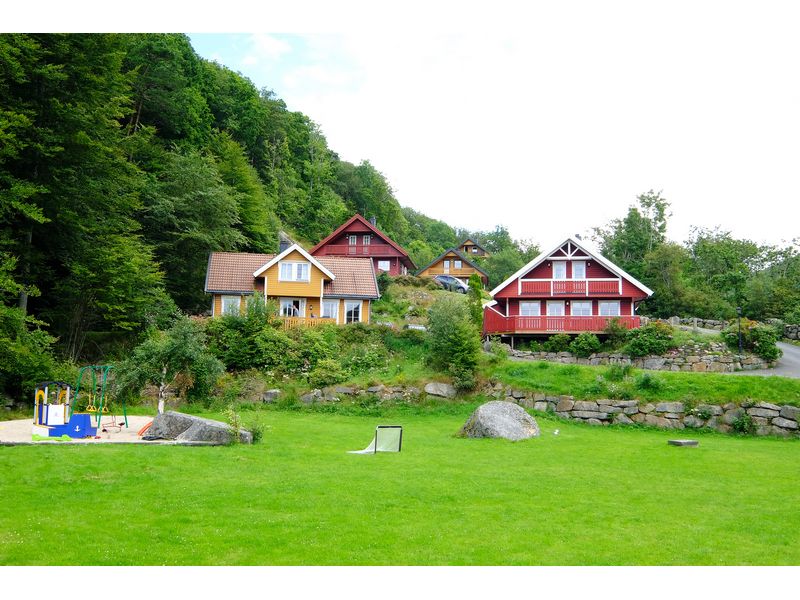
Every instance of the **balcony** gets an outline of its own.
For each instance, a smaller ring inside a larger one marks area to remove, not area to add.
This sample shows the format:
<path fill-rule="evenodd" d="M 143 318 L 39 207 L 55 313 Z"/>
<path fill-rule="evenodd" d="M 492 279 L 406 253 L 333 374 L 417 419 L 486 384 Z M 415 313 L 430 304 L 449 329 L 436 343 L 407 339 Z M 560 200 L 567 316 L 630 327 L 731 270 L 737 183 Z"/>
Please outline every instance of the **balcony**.
<path fill-rule="evenodd" d="M 395 249 L 386 244 L 355 245 L 341 244 L 331 244 L 321 247 L 321 255 L 365 257 L 396 257 L 401 255 Z"/>
<path fill-rule="evenodd" d="M 484 314 L 484 320 L 483 335 L 534 334 L 579 333 L 584 332 L 603 333 L 609 322 L 615 318 L 624 327 L 628 329 L 638 328 L 640 324 L 640 316 L 622 316 L 618 317 L 604 316 L 512 316 L 506 317 L 490 309 L 485 309 Z"/>
<path fill-rule="evenodd" d="M 561 296 L 619 296 L 622 292 L 621 279 L 614 278 L 610 279 L 519 279 L 519 294 L 523 296 L 548 296 L 552 297 Z"/>
<path fill-rule="evenodd" d="M 326 318 L 313 318 L 291 317 L 281 317 L 283 324 L 283 329 L 287 330 L 299 328 L 308 328 L 331 324 L 336 325 L 336 319 Z"/>

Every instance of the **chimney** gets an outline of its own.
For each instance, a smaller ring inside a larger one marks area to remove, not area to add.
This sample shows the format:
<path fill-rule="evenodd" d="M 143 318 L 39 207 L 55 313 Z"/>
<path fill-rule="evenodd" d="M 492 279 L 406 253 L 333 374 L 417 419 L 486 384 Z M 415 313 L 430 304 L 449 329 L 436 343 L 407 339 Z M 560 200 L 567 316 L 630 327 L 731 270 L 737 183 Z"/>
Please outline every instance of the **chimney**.
<path fill-rule="evenodd" d="M 371 216 L 369 220 L 371 224 L 373 227 L 377 227 L 376 221 L 376 217 L 375 216 Z"/>
<path fill-rule="evenodd" d="M 282 230 L 279 234 L 279 253 L 281 253 L 288 249 L 293 243 L 293 242 Z"/>

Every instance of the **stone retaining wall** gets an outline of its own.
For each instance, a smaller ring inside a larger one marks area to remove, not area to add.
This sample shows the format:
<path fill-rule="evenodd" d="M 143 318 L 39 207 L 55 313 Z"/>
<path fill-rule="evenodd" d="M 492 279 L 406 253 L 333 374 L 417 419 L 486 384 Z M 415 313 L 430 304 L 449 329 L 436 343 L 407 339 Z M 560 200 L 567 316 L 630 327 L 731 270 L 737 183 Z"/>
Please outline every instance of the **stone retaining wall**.
<path fill-rule="evenodd" d="M 687 318 L 672 317 L 668 319 L 653 319 L 642 315 L 642 325 L 655 321 L 667 323 L 673 326 L 686 326 L 694 328 L 700 328 L 721 331 L 727 327 L 731 322 L 711 319 Z M 800 340 L 800 324 L 783 324 L 783 337 L 789 339 L 796 340 Z M 781 322 L 768 319 L 766 325 L 774 325 Z"/>
<path fill-rule="evenodd" d="M 636 368 L 663 371 L 704 372 L 729 372 L 770 368 L 774 367 L 774 363 L 770 363 L 757 356 L 732 354 L 723 343 L 715 343 L 704 345 L 690 343 L 660 356 L 649 356 L 636 358 L 620 353 L 596 353 L 587 358 L 578 358 L 568 352 L 534 352 L 515 350 L 509 350 L 510 355 L 520 359 L 537 360 L 566 364 L 597 365 L 631 365 Z"/>
<path fill-rule="evenodd" d="M 499 383 L 488 387 L 482 391 L 493 398 L 514 402 L 526 408 L 554 414 L 560 417 L 596 425 L 618 424 L 623 425 L 641 424 L 675 430 L 708 428 L 725 433 L 733 432 L 749 422 L 755 435 L 774 435 L 784 437 L 800 437 L 800 408 L 787 405 L 781 406 L 766 402 L 717 405 L 702 404 L 689 408 L 684 402 L 640 403 L 635 400 L 615 400 L 609 399 L 587 400 L 577 400 L 572 396 L 551 396 L 540 393 L 516 390 Z"/>

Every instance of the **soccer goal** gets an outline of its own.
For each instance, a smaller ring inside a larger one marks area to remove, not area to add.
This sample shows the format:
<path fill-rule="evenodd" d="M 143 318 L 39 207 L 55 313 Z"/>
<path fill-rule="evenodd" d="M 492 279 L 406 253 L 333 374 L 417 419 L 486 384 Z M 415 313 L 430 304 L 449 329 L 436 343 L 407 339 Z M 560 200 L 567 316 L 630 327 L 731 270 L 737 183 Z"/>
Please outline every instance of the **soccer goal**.
<path fill-rule="evenodd" d="M 378 452 L 400 452 L 402 445 L 402 426 L 396 425 L 388 426 L 384 425 L 380 425 L 376 427 L 374 439 L 365 449 L 356 451 L 349 451 L 349 453 L 362 454 L 374 454 Z"/>

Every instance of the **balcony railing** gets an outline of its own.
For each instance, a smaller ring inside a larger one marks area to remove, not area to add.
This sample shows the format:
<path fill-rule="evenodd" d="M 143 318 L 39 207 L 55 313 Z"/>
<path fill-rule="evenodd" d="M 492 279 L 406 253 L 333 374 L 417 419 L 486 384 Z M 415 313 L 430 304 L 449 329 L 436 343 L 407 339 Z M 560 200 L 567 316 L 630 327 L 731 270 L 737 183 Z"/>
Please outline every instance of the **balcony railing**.
<path fill-rule="evenodd" d="M 512 316 L 506 317 L 490 309 L 485 309 L 484 314 L 484 324 L 483 329 L 485 335 L 522 333 L 574 333 L 587 332 L 602 333 L 612 319 L 616 319 L 624 328 L 631 329 L 640 327 L 640 316 L 622 316 L 618 317 L 606 316 Z"/>
<path fill-rule="evenodd" d="M 520 279 L 520 295 L 531 296 L 543 296 L 582 295 L 586 296 L 593 295 L 621 295 L 621 279 L 615 278 L 611 279 Z"/>
<path fill-rule="evenodd" d="M 354 245 L 342 244 L 331 244 L 323 247 L 324 255 L 345 256 L 399 256 L 399 254 L 394 248 L 387 244 Z"/>
<path fill-rule="evenodd" d="M 329 318 L 312 318 L 290 317 L 282 317 L 283 325 L 283 329 L 286 330 L 300 328 L 304 328 L 315 327 L 328 324 L 336 324 L 336 320 Z"/>

